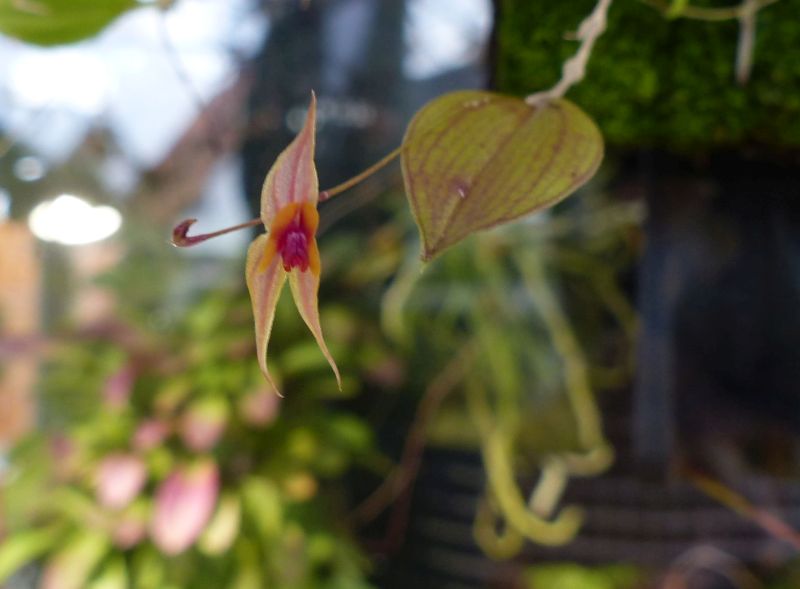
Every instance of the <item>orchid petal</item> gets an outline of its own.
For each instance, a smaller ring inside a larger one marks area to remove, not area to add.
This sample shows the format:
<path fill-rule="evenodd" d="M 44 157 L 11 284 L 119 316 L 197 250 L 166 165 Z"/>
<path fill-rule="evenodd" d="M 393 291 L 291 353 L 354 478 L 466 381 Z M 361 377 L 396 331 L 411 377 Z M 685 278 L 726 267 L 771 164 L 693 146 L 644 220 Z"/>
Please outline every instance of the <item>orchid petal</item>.
<path fill-rule="evenodd" d="M 281 153 L 267 175 L 262 189 L 261 202 L 261 219 L 268 228 L 278 212 L 288 204 L 308 202 L 315 206 L 318 200 L 318 180 L 314 160 L 315 131 L 316 99 L 313 92 L 303 128 L 288 147 Z"/>
<path fill-rule="evenodd" d="M 280 394 L 277 387 L 269 373 L 266 362 L 266 355 L 277 303 L 282 288 L 286 279 L 286 273 L 283 269 L 280 262 L 280 256 L 276 254 L 273 243 L 269 239 L 267 235 L 261 235 L 252 242 L 248 251 L 246 267 L 246 280 L 251 299 L 255 321 L 257 352 L 259 365 L 267 380 L 276 393 Z"/>
<path fill-rule="evenodd" d="M 302 272 L 296 268 L 290 273 L 289 280 L 294 300 L 302 317 L 312 333 L 323 354 L 329 363 L 336 377 L 339 388 L 341 389 L 341 379 L 338 368 L 328 349 L 323 337 L 318 308 L 319 273 L 311 270 L 315 267 L 319 268 L 319 254 L 315 239 L 310 245 L 310 253 L 311 262 L 308 271 Z"/>

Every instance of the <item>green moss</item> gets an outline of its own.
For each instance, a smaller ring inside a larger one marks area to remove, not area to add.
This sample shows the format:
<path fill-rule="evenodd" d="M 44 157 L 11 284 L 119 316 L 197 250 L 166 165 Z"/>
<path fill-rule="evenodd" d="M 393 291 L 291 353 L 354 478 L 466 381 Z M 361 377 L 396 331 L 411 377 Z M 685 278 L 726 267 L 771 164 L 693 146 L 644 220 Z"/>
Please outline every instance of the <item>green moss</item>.
<path fill-rule="evenodd" d="M 781 0 L 759 12 L 753 67 L 749 83 L 741 88 L 735 81 L 735 62 L 739 28 L 737 21 L 707 22 L 684 19 L 668 20 L 658 11 L 637 0 L 615 0 L 610 9 L 608 30 L 597 42 L 584 80 L 567 94 L 595 118 L 610 145 L 650 145 L 695 151 L 716 147 L 757 143 L 783 148 L 800 146 L 800 19 L 800 0 Z M 526 0 L 502 0 L 498 25 L 497 82 L 499 90 L 522 96 L 552 86 L 560 76 L 561 64 L 575 52 L 577 42 L 564 39 L 593 8 L 596 0 L 575 0 L 555 3 Z M 732 6 L 737 0 L 726 0 L 705 5 Z"/>

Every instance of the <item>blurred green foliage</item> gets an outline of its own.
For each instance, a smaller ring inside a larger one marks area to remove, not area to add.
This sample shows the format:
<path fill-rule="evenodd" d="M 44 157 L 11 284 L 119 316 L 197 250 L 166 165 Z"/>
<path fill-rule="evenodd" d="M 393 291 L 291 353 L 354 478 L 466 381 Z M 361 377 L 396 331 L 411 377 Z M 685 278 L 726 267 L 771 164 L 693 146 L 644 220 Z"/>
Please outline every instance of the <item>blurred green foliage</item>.
<path fill-rule="evenodd" d="M 23 41 L 39 45 L 55 45 L 76 42 L 95 35 L 123 13 L 141 5 L 135 0 L 39 0 L 0 0 L 0 32 Z"/>
<path fill-rule="evenodd" d="M 478 382 L 491 393 L 509 431 L 518 430 L 511 422 L 527 424 L 519 430 L 520 454 L 535 463 L 550 452 L 579 448 L 574 415 L 564 388 L 563 357 L 553 344 L 545 315 L 524 280 L 531 256 L 545 261 L 549 286 L 557 292 L 589 362 L 592 382 L 600 388 L 612 388 L 625 383 L 635 314 L 619 284 L 634 260 L 639 207 L 634 203 L 609 204 L 595 183 L 578 199 L 563 203 L 549 217 L 541 216 L 472 236 L 423 268 L 412 252 L 384 298 L 383 326 L 402 345 L 415 369 L 409 376 L 414 390 L 424 390 L 456 353 L 472 340 L 477 347 L 463 380 Z M 475 427 L 465 427 L 466 411 L 463 395 L 451 396 L 433 425 L 433 441 L 447 445 L 474 446 L 481 442 Z"/>
<path fill-rule="evenodd" d="M 585 79 L 568 93 L 568 97 L 588 112 L 600 127 L 608 144 L 627 146 L 655 145 L 696 152 L 715 147 L 756 143 L 779 147 L 800 147 L 800 25 L 795 17 L 800 11 L 800 0 L 781 0 L 759 12 L 752 75 L 745 87 L 735 81 L 735 64 L 739 21 L 705 22 L 685 18 L 669 19 L 655 8 L 637 0 L 614 1 L 610 9 L 608 29 L 594 47 Z M 499 90 L 524 96 L 551 86 L 559 79 L 562 63 L 575 52 L 576 42 L 567 38 L 591 11 L 596 1 L 586 0 L 555 4 L 522 0 L 501 0 L 497 37 L 496 79 Z M 708 1 L 692 2 L 698 6 L 730 6 L 737 3 Z"/>
<path fill-rule="evenodd" d="M 367 588 L 368 562 L 350 536 L 345 515 L 349 497 L 340 480 L 351 467 L 384 468 L 386 460 L 377 453 L 371 427 L 345 407 L 346 401 L 380 377 L 382 366 L 393 363 L 393 355 L 367 309 L 343 304 L 349 288 L 364 289 L 363 281 L 335 271 L 340 254 L 349 249 L 345 238 L 329 258 L 334 270 L 326 287 L 341 294 L 322 301 L 321 314 L 329 344 L 346 378 L 341 392 L 288 296 L 279 303 L 271 361 L 273 371 L 287 397 L 279 400 L 266 386 L 256 362 L 250 302 L 243 286 L 227 290 L 223 285 L 199 298 L 189 295 L 182 280 L 187 267 L 173 259 L 171 280 L 164 280 L 168 259 L 145 265 L 137 249 L 101 283 L 116 292 L 121 304 L 114 320 L 81 332 L 62 325 L 42 378 L 42 428 L 13 450 L 2 507 L 9 533 L 0 546 L 0 583 L 26 563 L 41 563 L 46 580 L 57 572 L 63 587 L 206 588 Z M 154 509 L 160 485 L 174 470 L 199 459 L 214 461 L 220 473 L 220 491 L 214 515 L 192 547 L 175 557 L 162 554 L 152 540 Z M 102 505 L 100 466 L 106 458 L 122 454 L 143 460 L 147 482 L 127 505 L 115 509 Z M 145 441 L 143 431 L 156 422 L 163 428 L 154 441 Z M 141 284 L 159 284 L 160 305 Z M 224 543 L 232 525 L 235 533 L 229 546 Z M 182 313 L 180 301 L 191 301 Z"/>
<path fill-rule="evenodd" d="M 525 539 L 548 544 L 563 544 L 573 538 L 581 521 L 578 509 L 560 507 L 561 495 L 570 476 L 597 474 L 609 466 L 613 454 L 603 435 L 595 395 L 597 390 L 624 386 L 630 375 L 632 340 L 637 318 L 620 284 L 635 255 L 636 227 L 642 209 L 635 203 L 611 204 L 592 182 L 581 199 L 566 202 L 552 213 L 473 235 L 423 268 L 412 252 L 384 298 L 383 326 L 408 355 L 410 387 L 422 393 L 425 404 L 440 403 L 429 432 L 433 443 L 479 448 L 486 471 L 487 489 L 472 528 L 479 545 L 495 558 L 511 557 L 521 549 Z M 501 539 L 495 530 L 505 530 Z"/>
<path fill-rule="evenodd" d="M 612 565 L 600 567 L 586 567 L 571 563 L 541 565 L 529 568 L 526 572 L 527 586 L 531 589 L 635 589 L 643 579 L 643 573 L 633 566 L 623 565 Z"/>

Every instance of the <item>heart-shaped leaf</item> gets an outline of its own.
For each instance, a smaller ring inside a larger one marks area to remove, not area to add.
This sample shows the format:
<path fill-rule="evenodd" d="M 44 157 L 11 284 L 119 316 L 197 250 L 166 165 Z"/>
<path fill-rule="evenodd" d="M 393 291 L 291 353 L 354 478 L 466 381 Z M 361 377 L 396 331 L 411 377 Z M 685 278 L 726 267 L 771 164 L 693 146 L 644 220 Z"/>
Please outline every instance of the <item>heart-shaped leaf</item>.
<path fill-rule="evenodd" d="M 435 99 L 418 112 L 407 128 L 401 152 L 403 175 L 407 193 L 422 239 L 422 259 L 428 260 L 473 232 L 507 222 L 552 205 L 569 195 L 591 178 L 598 168 L 603 156 L 603 139 L 594 122 L 578 107 L 562 98 L 534 108 L 519 99 L 482 91 L 458 91 Z"/>

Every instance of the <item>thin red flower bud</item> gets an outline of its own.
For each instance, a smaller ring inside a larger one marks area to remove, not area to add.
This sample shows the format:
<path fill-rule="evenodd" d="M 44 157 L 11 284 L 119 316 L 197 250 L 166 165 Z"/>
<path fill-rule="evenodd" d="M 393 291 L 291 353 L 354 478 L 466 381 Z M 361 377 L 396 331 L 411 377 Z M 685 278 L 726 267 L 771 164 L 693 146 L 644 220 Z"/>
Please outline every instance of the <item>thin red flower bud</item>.
<path fill-rule="evenodd" d="M 260 218 L 253 219 L 244 223 L 212 232 L 193 236 L 189 236 L 188 233 L 191 227 L 198 219 L 191 218 L 183 221 L 174 227 L 172 237 L 172 244 L 176 247 L 191 247 L 212 238 L 225 234 L 258 225 L 262 222 Z"/>

